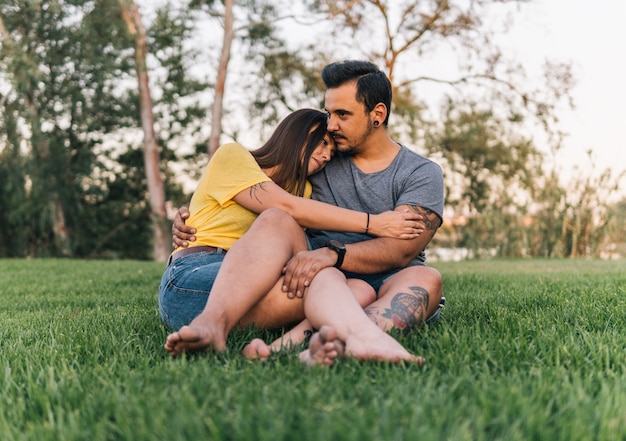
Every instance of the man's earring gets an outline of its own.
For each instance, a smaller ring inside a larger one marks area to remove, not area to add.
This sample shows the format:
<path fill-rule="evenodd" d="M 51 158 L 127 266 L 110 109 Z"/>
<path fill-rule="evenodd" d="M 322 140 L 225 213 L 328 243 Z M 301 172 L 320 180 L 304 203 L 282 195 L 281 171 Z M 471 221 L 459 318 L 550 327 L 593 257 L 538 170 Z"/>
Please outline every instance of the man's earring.
<path fill-rule="evenodd" d="M 373 123 L 374 128 L 375 127 L 378 127 L 380 123 L 379 121 L 375 120 Z"/>

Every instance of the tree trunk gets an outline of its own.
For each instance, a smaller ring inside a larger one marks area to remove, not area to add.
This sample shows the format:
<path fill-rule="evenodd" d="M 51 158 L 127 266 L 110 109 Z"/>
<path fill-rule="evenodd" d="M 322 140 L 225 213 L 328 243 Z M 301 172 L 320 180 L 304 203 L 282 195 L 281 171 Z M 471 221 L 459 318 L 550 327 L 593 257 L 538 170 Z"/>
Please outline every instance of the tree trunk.
<path fill-rule="evenodd" d="M 147 42 L 146 33 L 138 7 L 133 0 L 118 0 L 122 10 L 122 15 L 127 25 L 129 33 L 135 37 L 135 59 L 140 100 L 140 114 L 142 127 L 144 134 L 144 159 L 151 211 L 151 217 L 154 236 L 153 241 L 153 258 L 157 261 L 165 261 L 170 253 L 171 246 L 169 224 L 166 216 L 164 183 L 161 178 L 159 154 L 154 127 L 153 105 L 150 90 L 146 60 L 147 48 Z"/>
<path fill-rule="evenodd" d="M 228 64 L 229 64 L 231 47 L 234 36 L 234 19 L 233 12 L 234 0 L 224 0 L 225 7 L 224 18 L 224 31 L 223 44 L 218 68 L 217 79 L 215 89 L 215 97 L 212 109 L 212 125 L 208 148 L 209 157 L 217 150 L 220 144 L 221 127 L 221 123 L 223 111 L 223 101 Z"/>
<path fill-rule="evenodd" d="M 40 176 L 43 181 L 43 185 L 47 188 L 47 203 L 46 208 L 49 212 L 52 228 L 54 240 L 55 252 L 61 256 L 70 257 L 72 253 L 69 236 L 67 230 L 63 205 L 58 192 L 59 180 L 52 174 L 47 172 L 46 162 L 50 160 L 50 147 L 46 136 L 41 130 L 41 123 L 37 107 L 32 97 L 27 93 L 22 95 L 31 132 L 31 144 L 34 155 L 40 167 L 43 167 L 44 171 Z M 9 33 L 5 26 L 1 16 L 0 17 L 0 40 L 6 50 L 15 49 Z"/>

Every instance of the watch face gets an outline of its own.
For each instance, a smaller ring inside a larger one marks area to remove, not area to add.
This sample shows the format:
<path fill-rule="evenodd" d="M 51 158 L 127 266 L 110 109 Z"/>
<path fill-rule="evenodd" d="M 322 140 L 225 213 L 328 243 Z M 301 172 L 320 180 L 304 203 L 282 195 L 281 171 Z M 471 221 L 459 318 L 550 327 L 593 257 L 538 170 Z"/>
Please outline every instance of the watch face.
<path fill-rule="evenodd" d="M 330 240 L 328 243 L 328 245 L 336 251 L 338 252 L 341 250 L 345 250 L 345 246 L 342 243 L 335 240 Z"/>

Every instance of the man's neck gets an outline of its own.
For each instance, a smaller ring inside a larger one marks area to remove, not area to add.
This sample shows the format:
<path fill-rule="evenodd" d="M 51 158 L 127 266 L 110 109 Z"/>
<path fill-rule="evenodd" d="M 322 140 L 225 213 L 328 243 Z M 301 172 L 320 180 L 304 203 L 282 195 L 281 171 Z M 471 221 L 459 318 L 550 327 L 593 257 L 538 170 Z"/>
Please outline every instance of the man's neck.
<path fill-rule="evenodd" d="M 367 142 L 359 152 L 352 157 L 354 164 L 362 171 L 366 173 L 373 173 L 383 170 L 388 167 L 395 158 L 400 150 L 400 145 L 394 141 L 385 132 L 378 136 L 369 136 Z"/>

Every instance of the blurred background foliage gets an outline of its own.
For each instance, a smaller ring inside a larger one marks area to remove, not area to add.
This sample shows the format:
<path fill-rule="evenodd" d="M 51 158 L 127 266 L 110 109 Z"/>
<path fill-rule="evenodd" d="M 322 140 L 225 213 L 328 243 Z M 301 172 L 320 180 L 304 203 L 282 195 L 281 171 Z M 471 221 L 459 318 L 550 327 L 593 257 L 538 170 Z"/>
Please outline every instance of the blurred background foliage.
<path fill-rule="evenodd" d="M 393 138 L 439 163 L 444 168 L 446 188 L 446 220 L 429 248 L 433 257 L 459 256 L 468 257 L 612 257 L 625 255 L 626 199 L 614 202 L 620 176 L 609 170 L 597 170 L 590 151 L 589 163 L 565 180 L 554 158 L 564 138 L 559 126 L 558 110 L 573 105 L 571 93 L 576 83 L 569 63 L 547 60 L 541 78 L 530 78 L 521 62 L 509 58 L 497 42 L 521 8 L 532 0 L 488 0 L 477 2 L 426 0 L 395 2 L 388 0 L 336 1 L 321 0 L 161 1 L 101 0 L 3 0 L 0 7 L 0 257 L 48 257 L 162 259 L 170 250 L 170 242 L 155 237 L 169 234 L 168 218 L 178 206 L 187 204 L 196 179 L 219 144 L 235 140 L 252 149 L 260 145 L 280 119 L 295 108 L 323 108 L 322 66 L 331 61 L 350 58 L 369 59 L 386 71 L 395 87 L 390 129 Z M 435 53 L 455 67 L 442 76 L 428 62 Z M 157 185 L 150 184 L 150 169 L 158 170 Z"/>

